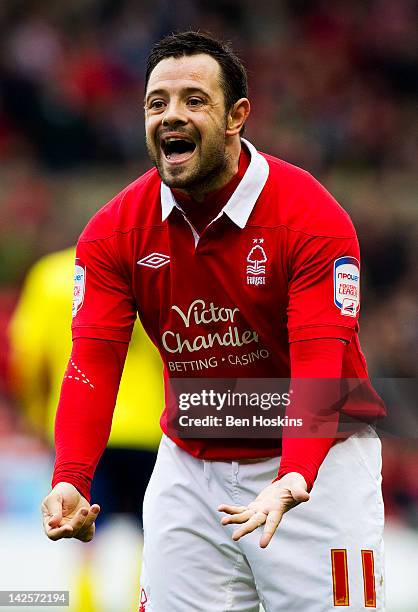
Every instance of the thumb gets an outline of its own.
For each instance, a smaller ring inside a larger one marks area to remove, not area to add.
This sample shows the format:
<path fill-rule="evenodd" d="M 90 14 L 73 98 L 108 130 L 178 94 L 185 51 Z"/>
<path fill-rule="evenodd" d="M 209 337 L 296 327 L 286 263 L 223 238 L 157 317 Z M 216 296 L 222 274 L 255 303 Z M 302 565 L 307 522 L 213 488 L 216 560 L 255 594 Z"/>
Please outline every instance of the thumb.
<path fill-rule="evenodd" d="M 63 501 L 62 494 L 56 493 L 46 500 L 45 504 L 48 511 L 51 516 L 48 522 L 49 527 L 54 528 L 60 525 L 62 518 L 62 505 Z"/>
<path fill-rule="evenodd" d="M 304 502 L 309 500 L 310 496 L 306 489 L 302 484 L 298 483 L 299 484 L 294 484 L 290 489 L 293 499 L 297 502 Z"/>

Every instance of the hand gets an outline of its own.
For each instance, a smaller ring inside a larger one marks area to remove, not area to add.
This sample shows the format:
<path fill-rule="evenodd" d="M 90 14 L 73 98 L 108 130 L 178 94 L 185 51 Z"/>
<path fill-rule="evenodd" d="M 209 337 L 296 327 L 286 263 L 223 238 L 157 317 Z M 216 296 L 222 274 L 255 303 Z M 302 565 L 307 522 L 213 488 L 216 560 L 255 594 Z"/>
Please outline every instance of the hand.
<path fill-rule="evenodd" d="M 247 506 L 222 505 L 217 509 L 230 515 L 221 519 L 222 525 L 233 524 L 241 524 L 242 526 L 234 531 L 232 539 L 237 541 L 243 536 L 253 531 L 261 525 L 265 524 L 259 547 L 264 548 L 268 546 L 285 512 L 302 502 L 308 501 L 310 497 L 305 479 L 298 473 L 292 472 L 285 475 L 278 481 L 272 483 L 262 490 L 255 500 Z"/>
<path fill-rule="evenodd" d="M 96 504 L 91 505 L 78 491 L 72 484 L 60 481 L 43 501 L 41 507 L 43 518 L 43 524 L 45 532 L 48 538 L 55 541 L 64 538 L 75 538 L 85 542 L 91 541 L 95 532 L 95 521 L 100 511 L 100 507 Z"/>

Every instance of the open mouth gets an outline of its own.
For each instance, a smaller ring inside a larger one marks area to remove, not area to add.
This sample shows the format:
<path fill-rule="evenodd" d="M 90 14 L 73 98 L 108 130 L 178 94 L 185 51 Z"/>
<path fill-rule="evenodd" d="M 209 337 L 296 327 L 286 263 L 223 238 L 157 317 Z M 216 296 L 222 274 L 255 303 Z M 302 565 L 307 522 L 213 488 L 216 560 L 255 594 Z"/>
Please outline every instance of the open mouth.
<path fill-rule="evenodd" d="M 188 160 L 193 154 L 196 148 L 196 144 L 189 140 L 183 138 L 171 137 L 161 141 L 161 147 L 165 157 L 170 163 L 181 163 Z"/>

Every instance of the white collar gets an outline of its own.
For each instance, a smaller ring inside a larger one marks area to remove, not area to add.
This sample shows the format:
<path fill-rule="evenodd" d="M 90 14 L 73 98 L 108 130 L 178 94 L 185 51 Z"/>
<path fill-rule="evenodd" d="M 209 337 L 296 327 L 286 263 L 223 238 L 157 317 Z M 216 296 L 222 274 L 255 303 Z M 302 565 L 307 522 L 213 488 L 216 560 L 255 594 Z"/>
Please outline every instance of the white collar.
<path fill-rule="evenodd" d="M 250 163 L 243 177 L 230 198 L 216 218 L 212 222 L 219 218 L 223 213 L 227 214 L 232 221 L 239 227 L 243 229 L 266 182 L 269 174 L 269 167 L 267 162 L 264 157 L 260 154 L 250 142 L 245 139 L 241 139 L 241 142 L 245 144 L 251 156 Z M 162 182 L 161 185 L 161 198 L 162 220 L 165 221 L 175 206 L 181 210 L 181 208 L 177 203 L 170 188 Z"/>

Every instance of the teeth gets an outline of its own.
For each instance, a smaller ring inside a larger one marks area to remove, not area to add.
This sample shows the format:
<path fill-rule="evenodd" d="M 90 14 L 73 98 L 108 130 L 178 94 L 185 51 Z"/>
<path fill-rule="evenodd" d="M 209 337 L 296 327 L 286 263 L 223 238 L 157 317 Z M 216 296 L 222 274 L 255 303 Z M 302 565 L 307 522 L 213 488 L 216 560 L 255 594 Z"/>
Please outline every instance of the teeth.
<path fill-rule="evenodd" d="M 185 138 L 175 137 L 171 137 L 167 139 L 166 138 L 166 142 L 172 142 L 183 141 L 190 142 L 189 140 Z"/>

